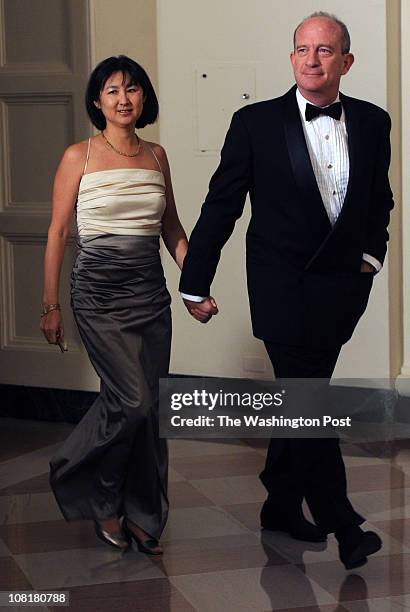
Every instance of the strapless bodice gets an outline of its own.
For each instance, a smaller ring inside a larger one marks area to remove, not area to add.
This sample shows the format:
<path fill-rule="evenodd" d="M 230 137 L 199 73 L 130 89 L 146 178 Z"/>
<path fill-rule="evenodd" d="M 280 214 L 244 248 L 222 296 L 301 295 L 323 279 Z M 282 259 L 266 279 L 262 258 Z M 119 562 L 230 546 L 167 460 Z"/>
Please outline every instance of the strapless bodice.
<path fill-rule="evenodd" d="M 83 175 L 80 182 L 77 203 L 77 220 L 78 232 L 80 236 L 87 236 L 101 234 L 144 235 L 148 236 L 161 235 L 161 219 L 166 206 L 165 191 L 165 180 L 162 172 L 154 170 L 135 168 L 105 170 L 94 172 Z"/>

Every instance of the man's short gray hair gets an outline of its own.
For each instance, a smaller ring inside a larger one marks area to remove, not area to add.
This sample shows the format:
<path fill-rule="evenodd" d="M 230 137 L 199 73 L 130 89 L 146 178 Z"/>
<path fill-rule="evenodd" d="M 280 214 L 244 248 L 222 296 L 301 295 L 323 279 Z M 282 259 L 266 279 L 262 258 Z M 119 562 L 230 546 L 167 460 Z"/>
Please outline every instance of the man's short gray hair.
<path fill-rule="evenodd" d="M 340 27 L 341 31 L 341 49 L 343 54 L 349 53 L 351 43 L 350 39 L 350 35 L 347 26 L 343 22 L 334 15 L 330 13 L 323 11 L 316 11 L 302 20 L 296 28 L 294 32 L 293 39 L 293 46 L 296 51 L 296 35 L 299 28 L 308 20 L 312 18 L 319 17 L 324 17 L 334 22 Z"/>

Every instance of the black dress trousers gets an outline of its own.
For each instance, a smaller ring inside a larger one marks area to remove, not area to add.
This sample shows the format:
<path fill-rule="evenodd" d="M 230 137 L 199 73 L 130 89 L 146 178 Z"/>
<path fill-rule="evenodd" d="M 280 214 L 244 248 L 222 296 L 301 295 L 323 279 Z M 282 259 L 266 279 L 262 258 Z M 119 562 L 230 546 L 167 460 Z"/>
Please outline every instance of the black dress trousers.
<path fill-rule="evenodd" d="M 271 439 L 264 469 L 260 475 L 261 480 L 268 492 L 268 498 L 264 506 L 274 518 L 288 517 L 298 509 L 305 498 L 314 520 L 319 527 L 329 533 L 350 525 L 359 525 L 366 520 L 354 510 L 347 496 L 346 473 L 338 438 L 299 438 L 295 439 Z M 330 380 L 341 348 L 340 346 L 333 349 L 319 350 L 309 347 L 293 346 L 264 342 L 277 378 L 317 378 Z"/>

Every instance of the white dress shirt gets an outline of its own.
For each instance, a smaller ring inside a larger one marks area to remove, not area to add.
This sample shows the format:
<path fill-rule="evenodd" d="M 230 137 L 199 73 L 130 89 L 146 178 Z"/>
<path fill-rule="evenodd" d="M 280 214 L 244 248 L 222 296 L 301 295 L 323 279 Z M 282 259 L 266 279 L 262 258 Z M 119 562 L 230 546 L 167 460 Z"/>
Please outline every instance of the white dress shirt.
<path fill-rule="evenodd" d="M 310 121 L 305 120 L 305 109 L 308 102 L 297 88 L 296 97 L 308 150 L 316 180 L 331 226 L 335 224 L 343 205 L 346 194 L 349 177 L 349 166 L 348 139 L 346 127 L 345 114 L 343 108 L 340 120 L 324 115 L 320 115 Z M 377 272 L 382 268 L 381 263 L 371 255 L 364 253 L 362 258 L 374 267 Z M 204 301 L 205 297 L 186 294 L 181 292 L 182 298 L 197 302 Z M 332 103 L 340 101 L 338 96 Z"/>

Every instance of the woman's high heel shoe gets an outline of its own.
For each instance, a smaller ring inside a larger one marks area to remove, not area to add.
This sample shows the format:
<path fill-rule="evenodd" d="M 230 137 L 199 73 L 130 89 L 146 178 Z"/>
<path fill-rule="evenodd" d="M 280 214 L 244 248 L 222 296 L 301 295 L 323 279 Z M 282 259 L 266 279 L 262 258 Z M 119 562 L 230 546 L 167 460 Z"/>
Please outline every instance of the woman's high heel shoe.
<path fill-rule="evenodd" d="M 135 542 L 139 551 L 149 555 L 163 555 L 163 548 L 155 538 L 149 538 L 145 540 L 141 540 L 132 530 L 124 520 L 123 526 L 124 532 L 129 539 Z"/>
<path fill-rule="evenodd" d="M 114 532 L 109 532 L 103 529 L 99 523 L 96 520 L 94 523 L 95 531 L 96 535 L 103 541 L 107 544 L 116 548 L 116 549 L 125 552 L 131 545 L 131 541 L 122 531 Z"/>

